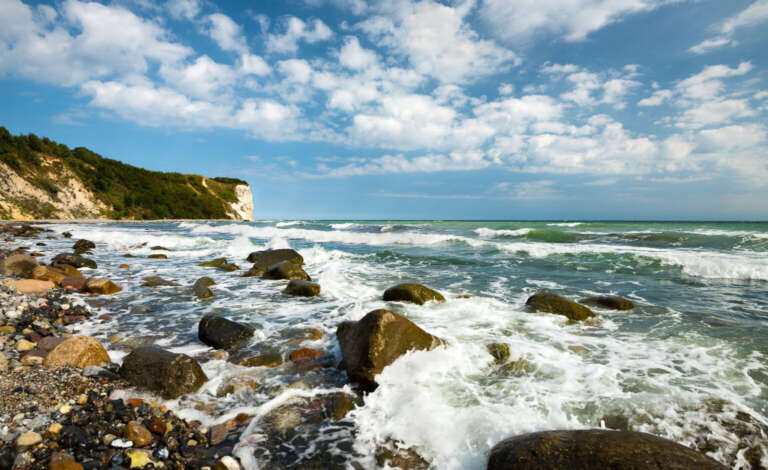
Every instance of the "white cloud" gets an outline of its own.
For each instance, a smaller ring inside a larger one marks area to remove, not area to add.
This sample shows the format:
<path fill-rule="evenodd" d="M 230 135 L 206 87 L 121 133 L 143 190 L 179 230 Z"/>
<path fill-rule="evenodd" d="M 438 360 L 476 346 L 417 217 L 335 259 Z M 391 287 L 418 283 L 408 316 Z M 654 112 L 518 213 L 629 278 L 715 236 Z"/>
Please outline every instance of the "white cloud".
<path fill-rule="evenodd" d="M 168 84 L 172 84 L 179 90 L 197 98 L 209 98 L 235 83 L 238 74 L 229 66 L 217 63 L 207 56 L 199 56 L 192 64 L 183 66 L 169 65 L 163 65 L 160 70 L 160 74 Z"/>
<path fill-rule="evenodd" d="M 749 124 L 745 125 L 736 125 L 704 130 L 698 133 L 700 144 L 706 151 L 731 152 L 729 151 L 748 149 L 765 143 L 767 139 L 766 128 L 760 124 Z"/>
<path fill-rule="evenodd" d="M 240 72 L 246 75 L 267 75 L 271 72 L 271 68 L 261 57 L 248 53 L 241 55 L 239 66 Z"/>
<path fill-rule="evenodd" d="M 677 126 L 685 128 L 697 128 L 709 125 L 721 124 L 728 123 L 735 119 L 740 118 L 755 116 L 756 112 L 750 108 L 746 100 L 726 99 L 727 100 L 708 101 L 685 111 L 678 120 Z"/>
<path fill-rule="evenodd" d="M 247 53 L 248 49 L 240 26 L 236 23 L 228 16 L 220 13 L 217 13 L 206 16 L 207 33 L 217 43 L 222 50 L 238 52 L 242 54 Z"/>
<path fill-rule="evenodd" d="M 357 70 L 364 70 L 377 64 L 378 60 L 376 53 L 370 50 L 363 48 L 356 37 L 352 36 L 347 38 L 339 54 L 339 62 L 344 66 L 350 69 Z"/>
<path fill-rule="evenodd" d="M 670 90 L 656 90 L 650 97 L 643 99 L 638 102 L 638 105 L 646 107 L 651 106 L 658 106 L 671 99 L 674 93 Z"/>
<path fill-rule="evenodd" d="M 689 48 L 689 51 L 695 54 L 704 54 L 716 49 L 724 47 L 730 45 L 734 45 L 737 43 L 728 37 L 719 36 L 705 40 L 698 44 Z"/>
<path fill-rule="evenodd" d="M 620 71 L 610 71 L 599 74 L 588 71 L 572 64 L 552 64 L 548 63 L 541 67 L 541 72 L 558 77 L 565 77 L 566 82 L 572 86 L 571 90 L 561 94 L 561 98 L 581 106 L 594 106 L 600 104 L 608 104 L 618 109 L 623 109 L 625 105 L 624 98 L 632 89 L 641 85 L 638 81 L 630 79 L 637 74 L 635 65 L 626 66 Z"/>
<path fill-rule="evenodd" d="M 480 16 L 490 24 L 497 36 L 506 40 L 516 42 L 526 41 L 538 33 L 556 34 L 568 41 L 582 41 L 591 33 L 597 31 L 609 24 L 620 21 L 631 14 L 648 11 L 669 2 L 664 0 L 515 0 L 484 0 L 480 9 Z"/>
<path fill-rule="evenodd" d="M 417 157 L 409 158 L 402 154 L 392 155 L 386 155 L 361 162 L 356 162 L 332 169 L 321 165 L 317 176 L 342 177 L 375 174 L 413 173 L 449 171 L 465 171 L 486 168 L 493 163 L 480 152 L 453 152 L 449 154 L 430 154 Z"/>
<path fill-rule="evenodd" d="M 560 199 L 563 195 L 555 187 L 554 181 L 550 180 L 539 180 L 537 181 L 527 181 L 514 184 L 506 182 L 495 185 L 490 192 L 491 194 L 504 199 L 525 200 L 547 200 Z"/>
<path fill-rule="evenodd" d="M 192 20 L 200 13 L 201 9 L 200 0 L 169 0 L 165 6 L 172 17 L 176 19 L 183 19 Z"/>
<path fill-rule="evenodd" d="M 465 16 L 469 14 L 472 6 L 471 2 L 461 3 L 454 7 L 438 3 L 432 0 L 425 0 L 417 2 L 405 1 L 393 4 L 388 16 L 376 16 L 365 21 L 358 26 L 375 40 L 400 55 L 407 57 L 412 68 L 422 74 L 431 76 L 444 83 L 463 83 L 479 77 L 502 72 L 518 60 L 515 54 L 491 41 L 482 39 L 465 21 Z"/>
<path fill-rule="evenodd" d="M 270 34 L 267 39 L 267 48 L 270 52 L 279 53 L 294 53 L 298 50 L 299 42 L 303 41 L 310 44 L 330 39 L 333 33 L 329 27 L 319 19 L 315 19 L 309 24 L 297 17 L 291 16 L 286 19 L 284 25 L 285 31 L 281 34 Z"/>
<path fill-rule="evenodd" d="M 697 54 L 703 54 L 728 45 L 736 45 L 737 43 L 732 37 L 738 29 L 755 26 L 768 20 L 768 0 L 755 0 L 750 6 L 725 20 L 720 27 L 720 34 L 712 38 L 705 40 L 689 49 L 690 52 Z"/>
<path fill-rule="evenodd" d="M 741 62 L 736 68 L 732 68 L 725 65 L 720 65 L 708 66 L 701 72 L 683 80 L 676 87 L 677 91 L 685 98 L 698 99 L 712 99 L 718 96 L 724 88 L 724 83 L 719 79 L 744 75 L 753 69 L 751 62 Z"/>

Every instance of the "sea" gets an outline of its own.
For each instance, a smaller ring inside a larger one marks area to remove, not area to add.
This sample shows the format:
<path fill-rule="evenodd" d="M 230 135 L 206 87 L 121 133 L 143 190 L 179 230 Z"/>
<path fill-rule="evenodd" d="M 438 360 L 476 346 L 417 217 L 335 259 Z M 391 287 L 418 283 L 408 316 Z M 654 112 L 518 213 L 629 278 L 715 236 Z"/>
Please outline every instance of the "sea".
<path fill-rule="evenodd" d="M 105 343 L 117 363 L 137 339 L 199 358 L 210 380 L 195 394 L 161 403 L 208 426 L 244 412 L 254 416 L 235 451 L 247 468 L 292 468 L 329 454 L 348 468 L 383 468 L 373 457 L 385 446 L 413 449 L 440 470 L 483 470 L 492 446 L 507 437 L 540 430 L 613 427 L 652 433 L 701 450 L 732 468 L 747 469 L 756 459 L 768 469 L 768 248 L 768 223 L 724 222 L 461 221 L 265 220 L 252 222 L 61 223 L 47 226 L 57 232 L 71 231 L 74 238 L 49 241 L 50 255 L 67 250 L 75 239 L 84 238 L 97 243 L 93 256 L 100 267 L 86 274 L 108 277 L 125 288 L 115 296 L 87 299 L 92 308 L 110 315 L 79 328 Z M 377 376 L 378 388 L 340 422 L 299 425 L 280 443 L 270 436 L 263 418 L 280 406 L 327 392 L 352 390 L 343 372 L 334 367 L 302 372 L 290 366 L 249 368 L 233 364 L 231 358 L 275 349 L 285 354 L 298 347 L 320 349 L 338 362 L 341 357 L 335 331 L 340 321 L 357 320 L 379 307 L 398 312 L 448 343 L 444 348 L 407 353 Z M 291 298 L 282 294 L 285 282 L 238 276 L 250 267 L 245 259 L 250 252 L 274 248 L 293 248 L 303 256 L 307 273 L 323 287 L 317 298 Z M 550 291 L 576 301 L 596 295 L 617 295 L 633 301 L 637 308 L 629 311 L 594 310 L 599 319 L 575 324 L 558 315 L 526 312 L 525 302 L 534 292 Z M 198 321 L 209 312 L 255 326 L 255 336 L 228 359 L 216 356 L 196 338 Z M 419 305 L 382 301 L 383 290 L 401 282 L 418 282 L 442 292 L 447 302 Z M 189 292 L 193 281 L 205 275 L 216 281 L 214 299 L 199 301 Z M 488 343 L 508 343 L 512 367 L 499 367 L 486 349 Z M 221 387 L 236 377 L 249 376 L 258 386 L 220 397 Z M 242 268 L 229 273 L 197 264 L 222 256 Z M 152 276 L 175 280 L 180 286 L 141 288 L 142 278 Z M 322 331 L 322 338 L 302 336 L 302 331 Z M 166 253 L 169 259 L 147 259 L 153 253 Z"/>

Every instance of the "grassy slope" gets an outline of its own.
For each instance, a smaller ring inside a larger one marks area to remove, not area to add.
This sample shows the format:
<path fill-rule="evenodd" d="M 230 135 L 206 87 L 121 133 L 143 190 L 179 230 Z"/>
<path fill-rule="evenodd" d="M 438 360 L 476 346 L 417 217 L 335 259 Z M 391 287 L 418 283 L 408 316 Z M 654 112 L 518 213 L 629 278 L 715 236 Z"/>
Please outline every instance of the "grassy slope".
<path fill-rule="evenodd" d="M 232 178 L 208 178 L 203 186 L 203 176 L 150 171 L 105 158 L 83 147 L 73 149 L 45 138 L 39 138 L 33 134 L 13 136 L 4 127 L 0 127 L 0 160 L 13 169 L 28 181 L 57 199 L 58 188 L 67 181 L 56 181 L 56 168 L 66 167 L 72 171 L 94 195 L 110 209 L 104 216 L 115 219 L 227 218 L 228 203 L 236 201 L 234 187 L 247 182 Z M 34 207 L 34 201 L 25 201 L 24 206 L 38 217 L 50 217 L 52 207 Z M 53 159 L 53 166 L 42 166 L 43 158 Z M 0 214 L 0 218 L 7 218 L 7 214 Z"/>

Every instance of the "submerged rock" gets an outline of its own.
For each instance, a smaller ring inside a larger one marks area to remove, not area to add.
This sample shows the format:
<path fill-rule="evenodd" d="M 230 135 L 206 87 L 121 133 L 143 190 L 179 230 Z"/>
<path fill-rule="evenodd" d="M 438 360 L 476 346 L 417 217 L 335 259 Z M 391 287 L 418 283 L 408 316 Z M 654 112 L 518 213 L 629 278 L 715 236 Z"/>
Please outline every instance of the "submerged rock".
<path fill-rule="evenodd" d="M 297 264 L 287 261 L 282 261 L 268 268 L 262 277 L 265 279 L 274 280 L 280 280 L 284 279 L 291 280 L 299 280 L 310 281 L 312 280 L 308 274 Z"/>
<path fill-rule="evenodd" d="M 47 367 L 64 366 L 78 367 L 82 369 L 91 366 L 97 366 L 105 362 L 109 362 L 110 358 L 107 352 L 98 340 L 94 338 L 82 336 L 75 336 L 64 341 L 56 345 L 46 356 L 43 364 Z"/>
<path fill-rule="evenodd" d="M 238 364 L 247 367 L 269 367 L 271 368 L 280 366 L 283 362 L 283 357 L 281 353 L 275 349 L 271 351 L 267 351 L 259 355 L 242 359 L 236 362 Z"/>
<path fill-rule="evenodd" d="M 194 359 L 184 354 L 170 352 L 155 346 L 144 346 L 135 349 L 125 358 L 119 372 L 122 377 L 135 386 L 143 387 L 158 393 L 164 398 L 172 399 L 187 393 L 192 393 L 198 390 L 208 378 Z"/>
<path fill-rule="evenodd" d="M 174 286 L 180 286 L 177 282 L 171 280 L 167 280 L 159 277 L 153 277 L 149 278 L 145 278 L 143 284 L 142 282 L 141 287 L 146 287 L 153 288 L 157 287 Z"/>
<path fill-rule="evenodd" d="M 96 248 L 95 243 L 89 240 L 83 239 L 79 239 L 81 240 L 76 241 L 74 245 L 73 244 L 73 249 L 76 254 L 81 254 Z"/>
<path fill-rule="evenodd" d="M 211 278 L 207 277 L 202 277 L 193 284 L 192 289 L 195 295 L 200 299 L 207 299 L 213 297 L 214 295 L 209 286 L 216 284 Z"/>
<path fill-rule="evenodd" d="M 510 348 L 508 344 L 502 343 L 491 343 L 486 345 L 486 348 L 491 356 L 494 358 L 496 364 L 502 364 L 506 362 L 510 357 Z"/>
<path fill-rule="evenodd" d="M 121 291 L 123 288 L 109 280 L 102 278 L 91 278 L 86 281 L 84 288 L 87 292 L 95 294 L 104 295 L 108 295 L 116 293 Z"/>
<path fill-rule="evenodd" d="M 301 280 L 291 280 L 284 291 L 285 295 L 296 296 L 311 297 L 320 295 L 321 288 L 319 284 L 313 282 Z"/>
<path fill-rule="evenodd" d="M 388 288 L 383 295 L 383 300 L 388 301 L 399 301 L 410 302 L 422 305 L 429 301 L 445 302 L 444 296 L 436 291 L 420 284 L 414 283 L 404 283 Z"/>
<path fill-rule="evenodd" d="M 584 320 L 596 316 L 589 308 L 558 295 L 550 293 L 537 293 L 529 298 L 526 302 L 528 309 L 533 312 L 540 312 L 557 314 L 565 316 L 571 320 L 578 321 Z"/>
<path fill-rule="evenodd" d="M 723 470 L 727 468 L 708 457 L 680 444 L 648 434 L 635 432 L 600 430 L 577 430 L 573 431 L 548 431 L 519 435 L 500 442 L 492 448 L 487 465 L 487 470 L 587 470 L 600 469 L 623 470 L 643 470 L 647 469 L 662 470 L 694 469 L 701 470 Z"/>
<path fill-rule="evenodd" d="M 61 264 L 69 265 L 75 268 L 81 268 L 85 267 L 94 269 L 98 268 L 96 262 L 88 258 L 82 256 L 78 254 L 68 253 L 63 253 L 55 256 L 50 264 L 54 266 Z"/>
<path fill-rule="evenodd" d="M 254 328 L 222 317 L 217 315 L 206 315 L 201 320 L 198 326 L 198 338 L 204 343 L 218 349 L 227 349 L 235 346 L 242 341 L 247 339 L 253 336 Z"/>
<path fill-rule="evenodd" d="M 225 258 L 217 258 L 207 262 L 199 263 L 198 266 L 205 267 L 210 267 L 217 268 L 226 264 L 227 264 L 227 259 Z"/>
<path fill-rule="evenodd" d="M 341 366 L 352 380 L 358 382 L 365 390 L 372 390 L 376 388 L 375 376 L 402 355 L 411 350 L 430 350 L 442 344 L 442 340 L 426 332 L 405 317 L 390 311 L 382 309 L 370 312 L 357 322 L 343 322 L 338 326 L 336 334 L 341 347 L 342 357 Z"/>
<path fill-rule="evenodd" d="M 226 263 L 217 267 L 217 269 L 227 272 L 230 272 L 235 271 L 240 269 L 241 268 L 237 265 L 232 263 Z"/>
<path fill-rule="evenodd" d="M 39 264 L 34 257 L 22 254 L 14 254 L 0 261 L 0 273 L 1 273 L 7 276 L 13 276 L 27 278 L 33 277 L 33 272 L 39 265 Z"/>
<path fill-rule="evenodd" d="M 148 256 L 148 258 L 153 259 L 167 259 L 168 257 L 167 255 L 163 254 L 152 254 Z"/>
<path fill-rule="evenodd" d="M 616 296 L 601 296 L 584 299 L 579 302 L 582 304 L 605 309 L 616 310 L 631 310 L 635 308 L 635 306 L 632 301 Z"/>
<path fill-rule="evenodd" d="M 376 463 L 381 467 L 387 466 L 407 470 L 426 470 L 430 468 L 430 463 L 427 461 L 412 448 L 406 447 L 397 443 L 390 443 L 389 445 L 381 446 L 377 448 L 375 456 Z"/>
<path fill-rule="evenodd" d="M 40 265 L 35 268 L 33 272 L 31 277 L 36 280 L 43 280 L 52 282 L 56 285 L 59 285 L 61 281 L 65 279 L 70 276 L 66 273 L 58 269 L 46 266 Z"/>
<path fill-rule="evenodd" d="M 69 277 L 78 277 L 83 275 L 79 270 L 72 266 L 67 264 L 52 264 L 52 268 L 60 271 L 64 273 Z"/>
<path fill-rule="evenodd" d="M 286 261 L 291 262 L 302 267 L 304 263 L 303 257 L 297 252 L 291 249 L 277 249 L 273 250 L 265 250 L 250 253 L 246 260 L 254 264 L 251 269 L 243 275 L 243 277 L 262 276 L 268 268 L 278 263 Z"/>

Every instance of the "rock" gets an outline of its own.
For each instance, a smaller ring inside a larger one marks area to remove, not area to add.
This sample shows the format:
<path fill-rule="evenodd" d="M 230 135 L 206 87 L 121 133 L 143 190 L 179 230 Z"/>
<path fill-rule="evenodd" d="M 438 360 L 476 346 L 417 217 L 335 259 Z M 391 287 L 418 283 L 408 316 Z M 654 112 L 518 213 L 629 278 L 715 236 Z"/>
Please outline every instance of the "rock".
<path fill-rule="evenodd" d="M 58 270 L 58 269 L 40 265 L 35 268 L 33 272 L 31 277 L 36 280 L 50 281 L 56 285 L 59 285 L 61 281 L 65 279 L 70 276 L 62 271 Z"/>
<path fill-rule="evenodd" d="M 209 436 L 208 440 L 210 444 L 214 446 L 219 444 L 225 440 L 228 434 L 228 430 L 226 424 L 218 424 L 211 427 L 209 431 Z"/>
<path fill-rule="evenodd" d="M 577 430 L 573 431 L 548 431 L 519 435 L 500 442 L 491 449 L 487 470 L 585 470 L 600 469 L 623 470 L 641 470 L 648 469 L 661 470 L 684 469 L 711 470 L 724 470 L 728 468 L 706 456 L 686 447 L 650 434 L 626 431 L 592 430 Z"/>
<path fill-rule="evenodd" d="M 288 261 L 283 261 L 269 267 L 264 273 L 262 277 L 265 279 L 278 280 L 285 279 L 311 281 L 310 276 L 298 265 Z"/>
<path fill-rule="evenodd" d="M 133 441 L 135 447 L 143 447 L 150 444 L 153 439 L 151 432 L 146 428 L 136 421 L 130 421 L 126 426 L 124 432 L 124 438 Z"/>
<path fill-rule="evenodd" d="M 61 281 L 60 285 L 63 289 L 72 290 L 84 290 L 87 280 L 88 279 L 82 276 L 74 277 L 67 278 Z"/>
<path fill-rule="evenodd" d="M 53 348 L 46 357 L 44 363 L 45 367 L 66 366 L 77 367 L 82 369 L 91 366 L 96 366 L 104 362 L 110 361 L 110 357 L 99 341 L 94 338 L 83 336 L 75 336 L 65 340 Z"/>
<path fill-rule="evenodd" d="M 80 239 L 73 244 L 73 249 L 76 254 L 81 254 L 88 251 L 96 248 L 95 243 L 89 240 L 84 239 Z"/>
<path fill-rule="evenodd" d="M 116 438 L 111 440 L 109 445 L 114 448 L 125 449 L 133 447 L 133 442 L 129 440 L 118 438 Z"/>
<path fill-rule="evenodd" d="M 131 265 L 127 264 L 121 264 L 117 267 L 120 269 L 131 269 Z"/>
<path fill-rule="evenodd" d="M 0 261 L 0 273 L 4 274 L 7 276 L 13 276 L 27 278 L 31 278 L 34 270 L 39 264 L 34 257 L 22 254 L 14 254 Z"/>
<path fill-rule="evenodd" d="M 45 436 L 47 438 L 55 439 L 59 437 L 63 428 L 63 425 L 59 423 L 55 422 L 50 425 L 46 431 Z"/>
<path fill-rule="evenodd" d="M 34 446 L 40 443 L 43 439 L 41 435 L 33 431 L 29 431 L 21 435 L 17 438 L 16 443 L 17 448 L 24 448 Z"/>
<path fill-rule="evenodd" d="M 2 351 L 0 351 L 0 373 L 8 371 L 9 367 L 8 359 Z"/>
<path fill-rule="evenodd" d="M 130 253 L 127 253 L 123 254 L 123 257 L 128 258 L 132 258 L 136 257 L 132 254 Z"/>
<path fill-rule="evenodd" d="M 66 264 L 71 266 L 75 268 L 81 268 L 85 267 L 95 269 L 97 268 L 97 264 L 93 260 L 89 259 L 77 254 L 68 253 L 64 253 L 55 256 L 52 261 L 50 265 Z"/>
<path fill-rule="evenodd" d="M 213 470 L 241 470 L 241 467 L 237 461 L 232 456 L 226 456 L 221 458 L 219 462 L 218 461 Z"/>
<path fill-rule="evenodd" d="M 62 235 L 64 238 L 72 238 L 72 234 L 71 233 L 67 231 L 68 232 L 63 232 Z"/>
<path fill-rule="evenodd" d="M 25 294 L 42 294 L 51 289 L 56 287 L 52 282 L 39 280 L 27 279 L 21 280 L 11 280 L 6 282 L 5 286 L 13 288 L 20 293 Z"/>
<path fill-rule="evenodd" d="M 257 390 L 261 386 L 252 375 L 246 373 L 232 376 L 227 378 L 221 386 L 217 390 L 216 397 L 222 397 L 231 394 L 237 393 L 244 390 Z"/>
<path fill-rule="evenodd" d="M 36 346 L 36 343 L 29 341 L 25 339 L 22 339 L 16 342 L 16 350 L 20 352 L 25 352 L 33 350 Z"/>
<path fill-rule="evenodd" d="M 177 282 L 160 278 L 146 278 L 150 280 L 145 280 L 145 282 L 141 284 L 141 287 L 147 287 L 151 288 L 167 286 L 180 286 Z"/>
<path fill-rule="evenodd" d="M 169 249 L 162 246 L 153 246 L 149 249 L 151 250 L 155 250 L 170 251 Z"/>
<path fill-rule="evenodd" d="M 254 263 L 252 267 L 243 277 L 262 276 L 267 269 L 275 264 L 285 261 L 291 262 L 302 267 L 304 263 L 303 257 L 297 252 L 291 249 L 277 249 L 275 250 L 268 250 L 253 252 L 246 258 L 249 262 Z"/>
<path fill-rule="evenodd" d="M 269 367 L 271 368 L 280 366 L 283 362 L 282 354 L 278 351 L 269 351 L 259 355 L 243 359 L 237 362 L 237 364 L 247 367 Z"/>
<path fill-rule="evenodd" d="M 196 297 L 200 299 L 207 299 L 213 297 L 214 295 L 209 286 L 216 285 L 214 281 L 208 277 L 202 277 L 193 284 L 192 289 Z"/>
<path fill-rule="evenodd" d="M 321 288 L 319 284 L 317 283 L 301 280 L 291 280 L 284 291 L 285 295 L 296 296 L 311 297 L 320 295 Z"/>
<path fill-rule="evenodd" d="M 344 418 L 349 411 L 362 404 L 361 400 L 355 395 L 344 392 L 319 393 L 311 397 L 297 397 L 288 400 L 288 402 L 273 409 L 263 416 L 260 422 L 260 426 L 269 436 L 289 437 L 294 429 L 303 424 L 316 423 L 328 420 L 338 421 Z"/>
<path fill-rule="evenodd" d="M 224 271 L 229 272 L 235 271 L 241 269 L 236 265 L 232 263 L 227 263 L 226 264 L 222 264 L 222 265 L 217 267 L 217 269 Z"/>
<path fill-rule="evenodd" d="M 376 451 L 375 457 L 377 465 L 381 467 L 387 466 L 408 470 L 426 470 L 430 468 L 430 463 L 420 456 L 416 451 L 411 448 L 405 447 L 396 443 L 390 443 L 390 446 L 385 446 L 379 447 Z"/>
<path fill-rule="evenodd" d="M 526 300 L 526 305 L 531 312 L 540 312 L 557 314 L 565 316 L 571 320 L 579 321 L 596 316 L 590 309 L 556 294 L 548 293 L 537 293 Z"/>
<path fill-rule="evenodd" d="M 356 381 L 366 390 L 372 390 L 376 388 L 375 376 L 402 355 L 411 350 L 430 350 L 443 344 L 442 340 L 426 332 L 405 317 L 390 311 L 382 309 L 370 312 L 357 322 L 343 322 L 338 326 L 336 334 L 341 347 L 342 359 L 341 366 L 352 380 Z"/>
<path fill-rule="evenodd" d="M 198 338 L 204 343 L 218 349 L 228 349 L 234 347 L 240 342 L 249 338 L 255 333 L 252 327 L 215 315 L 206 315 L 201 320 L 198 326 Z"/>
<path fill-rule="evenodd" d="M 487 349 L 490 355 L 494 357 L 496 364 L 502 364 L 508 360 L 510 356 L 510 349 L 508 344 L 500 343 L 491 343 L 486 345 L 486 349 Z"/>
<path fill-rule="evenodd" d="M 225 258 L 217 258 L 210 261 L 198 264 L 198 266 L 205 267 L 210 267 L 217 268 L 226 264 L 227 264 L 227 259 Z"/>
<path fill-rule="evenodd" d="M 154 346 L 143 346 L 133 350 L 124 360 L 119 372 L 122 377 L 134 385 L 146 388 L 160 394 L 163 398 L 172 399 L 184 394 L 196 392 L 208 379 L 197 362 L 192 358 L 184 354 L 170 352 Z"/>
<path fill-rule="evenodd" d="M 168 257 L 167 255 L 163 254 L 152 254 L 148 256 L 148 258 L 153 259 L 167 259 Z"/>
<path fill-rule="evenodd" d="M 51 267 L 64 273 L 69 277 L 78 277 L 82 276 L 82 273 L 74 267 L 70 265 L 66 264 L 56 264 Z"/>
<path fill-rule="evenodd" d="M 314 360 L 322 356 L 323 352 L 315 349 L 307 348 L 303 348 L 292 351 L 289 355 L 289 360 L 294 362 L 304 360 Z"/>
<path fill-rule="evenodd" d="M 71 460 L 61 460 L 63 461 L 51 462 L 48 467 L 48 470 L 83 470 L 84 467 L 81 464 Z"/>
<path fill-rule="evenodd" d="M 121 291 L 123 287 L 121 287 L 109 280 L 102 278 L 93 278 L 87 279 L 84 288 L 87 292 L 94 294 L 103 295 L 108 295 L 116 293 Z"/>
<path fill-rule="evenodd" d="M 383 301 L 399 301 L 410 302 L 422 305 L 427 302 L 433 300 L 439 302 L 444 302 L 445 298 L 440 293 L 420 284 L 412 283 L 404 283 L 391 287 L 385 291 L 383 297 Z"/>
<path fill-rule="evenodd" d="M 614 310 L 631 310 L 635 308 L 634 304 L 630 300 L 615 296 L 600 296 L 598 297 L 592 297 L 580 301 L 582 304 L 605 309 Z"/>

